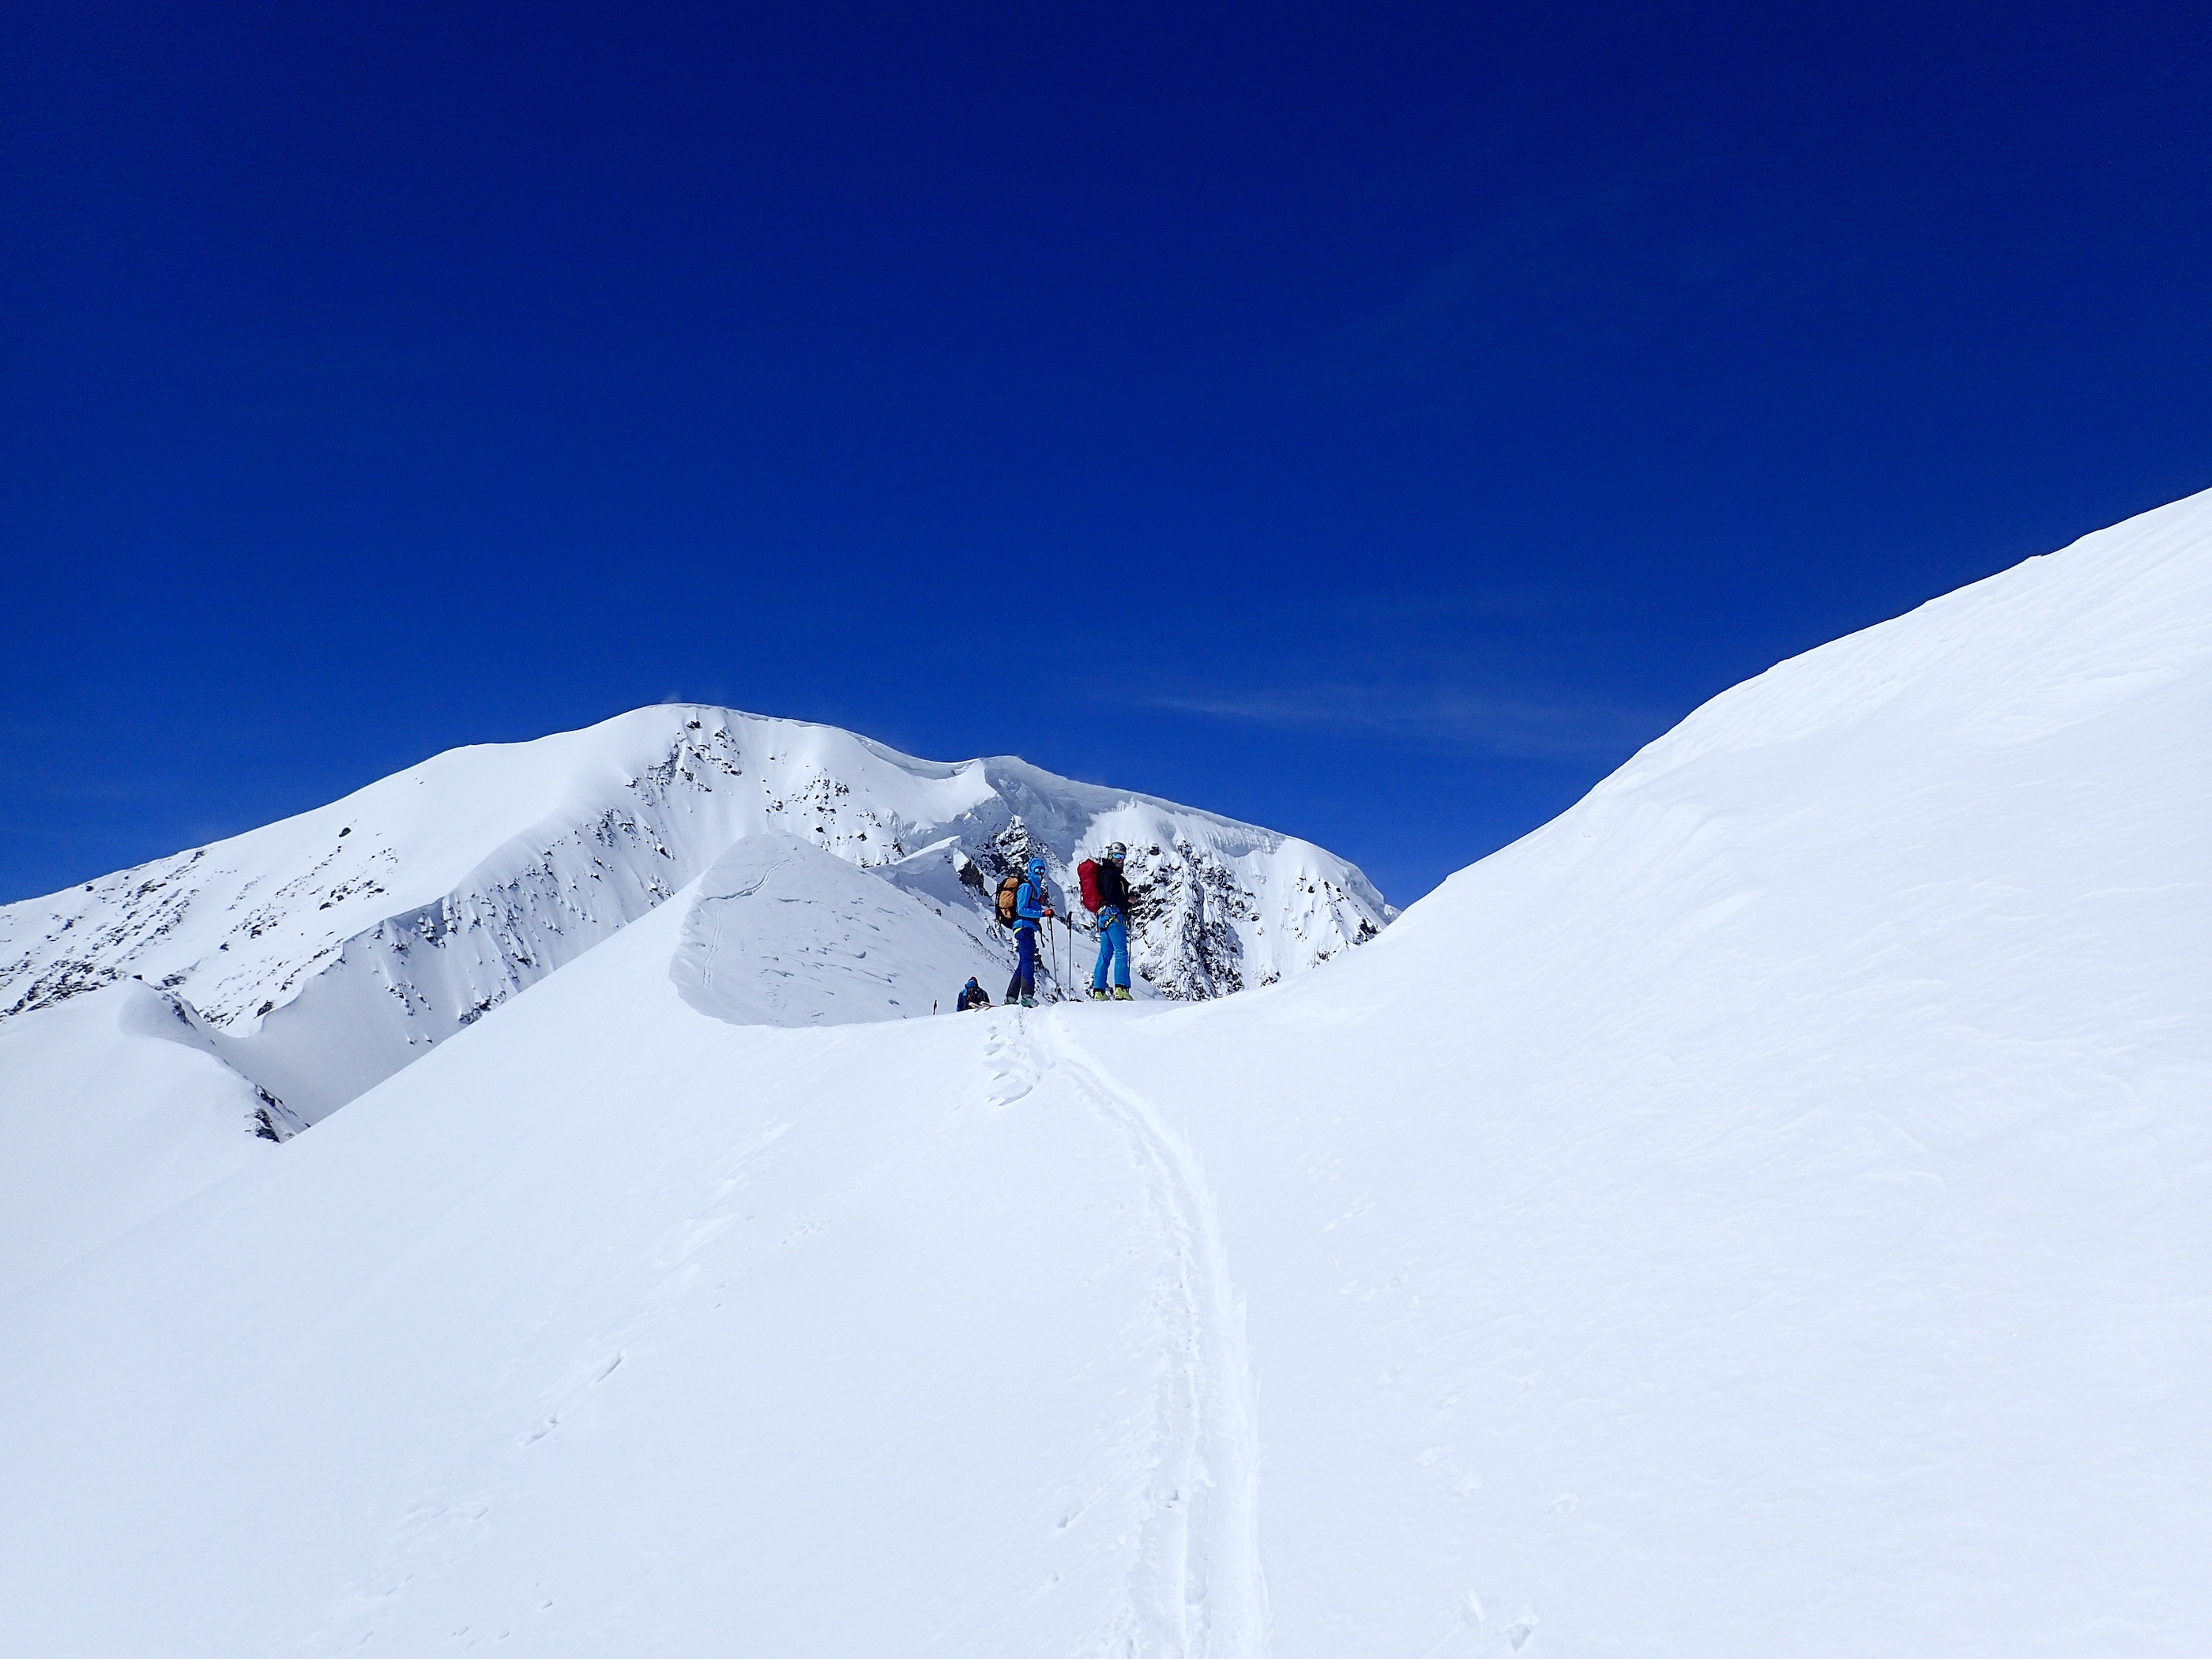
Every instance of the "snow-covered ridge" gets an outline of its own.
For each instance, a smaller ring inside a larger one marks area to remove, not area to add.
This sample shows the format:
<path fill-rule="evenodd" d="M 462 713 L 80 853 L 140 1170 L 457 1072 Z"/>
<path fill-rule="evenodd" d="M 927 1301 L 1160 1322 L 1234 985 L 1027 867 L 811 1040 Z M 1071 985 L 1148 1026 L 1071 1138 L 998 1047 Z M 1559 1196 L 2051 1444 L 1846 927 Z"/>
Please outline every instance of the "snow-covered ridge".
<path fill-rule="evenodd" d="M 0 1366 L 0 1592 L 15 1649 L 60 1656 L 518 1649 L 547 1656 L 848 1653 L 1526 1659 L 1573 1653 L 2071 1659 L 2212 1654 L 2203 1384 L 2212 1358 L 2212 522 L 2208 494 L 1798 659 L 1711 702 L 1554 822 L 1457 876 L 1349 961 L 1243 996 L 901 1018 L 909 988 L 963 972 L 971 866 L 1049 820 L 1039 799 L 956 806 L 866 867 L 787 829 L 735 838 L 676 895 L 309 1133 L 272 1146 L 236 1133 L 252 1091 L 206 1055 L 234 1038 L 129 982 L 0 1023 L 0 1324 L 21 1363 Z M 1017 791 L 987 767 L 915 775 L 915 789 Z M 691 850 L 679 812 L 642 868 L 664 887 Z M 1073 800 L 1081 836 L 1155 809 Z"/>
<path fill-rule="evenodd" d="M 917 760 L 838 728 L 694 705 L 663 705 L 534 742 L 453 750 L 313 812 L 0 911 L 0 1018 L 29 1012 L 126 978 L 170 994 L 240 1072 L 313 1121 L 667 899 L 741 837 L 787 832 L 846 860 L 979 911 L 998 872 L 1036 854 L 1066 890 L 1079 859 L 1115 838 L 1132 843 L 1134 873 L 1152 896 L 1132 951 L 1144 980 L 1167 996 L 1199 1000 L 1297 973 L 1376 933 L 1391 913 L 1358 869 L 1310 843 L 1148 796 L 1073 781 L 1006 757 L 949 763 Z"/>
<path fill-rule="evenodd" d="M 1907 613 L 1788 659 L 1716 696 L 1635 757 L 1601 787 L 1614 793 L 1717 750 L 1753 751 L 1881 720 L 1891 705 L 1940 704 L 1946 724 L 1992 746 L 2024 742 L 2089 717 L 2106 706 L 2172 682 L 2203 664 L 2203 553 L 2212 502 L 2200 495 L 2153 510 L 1932 600 Z"/>

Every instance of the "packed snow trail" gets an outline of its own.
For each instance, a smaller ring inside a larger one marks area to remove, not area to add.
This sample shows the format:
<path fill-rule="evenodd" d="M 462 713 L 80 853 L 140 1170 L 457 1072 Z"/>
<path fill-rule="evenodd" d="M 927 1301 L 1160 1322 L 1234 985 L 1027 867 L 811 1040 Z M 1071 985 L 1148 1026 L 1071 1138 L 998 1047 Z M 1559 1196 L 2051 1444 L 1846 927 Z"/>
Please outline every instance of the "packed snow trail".
<path fill-rule="evenodd" d="M 1085 1012 L 1072 1008 L 1021 1017 L 1018 1040 L 1048 1077 L 1063 1079 L 1083 1103 L 1126 1134 L 1146 1179 L 1148 1211 L 1162 1235 L 1163 1253 L 1157 1301 L 1161 1351 L 1150 1504 L 1127 1626 L 1112 1633 L 1100 1652 L 1192 1659 L 1257 1659 L 1265 1642 L 1266 1599 L 1257 1541 L 1258 1447 L 1254 1382 L 1245 1347 L 1243 1310 L 1231 1285 L 1214 1203 L 1190 1147 L 1168 1130 L 1151 1105 L 1113 1080 L 1078 1041 Z"/>
<path fill-rule="evenodd" d="M 1243 1314 L 1231 1285 L 1212 1199 L 1188 1145 L 1170 1134 L 1149 1104 L 1113 1082 L 1077 1042 L 1073 1026 L 1092 1010 L 1090 1003 L 1027 1010 L 1000 1006 L 969 1023 L 981 1035 L 981 1104 L 1000 1110 L 1022 1102 L 1045 1112 L 1077 1103 L 1126 1137 L 1142 1187 L 1141 1208 L 1157 1237 L 1159 1275 L 1152 1296 L 1158 1384 L 1146 1464 L 1148 1505 L 1124 1611 L 1099 1642 L 1098 1654 L 1163 1659 L 1257 1659 L 1265 1635 L 1264 1590 L 1255 1542 L 1257 1449 L 1252 1382 L 1243 1346 Z M 750 988 L 763 972 L 787 985 L 822 951 L 820 939 L 781 939 L 750 908 L 793 860 L 864 893 L 870 883 L 787 837 L 741 841 L 706 873 L 690 902 L 672 976 L 690 1007 L 732 1024 L 779 1023 L 784 990 L 766 1001 Z"/>

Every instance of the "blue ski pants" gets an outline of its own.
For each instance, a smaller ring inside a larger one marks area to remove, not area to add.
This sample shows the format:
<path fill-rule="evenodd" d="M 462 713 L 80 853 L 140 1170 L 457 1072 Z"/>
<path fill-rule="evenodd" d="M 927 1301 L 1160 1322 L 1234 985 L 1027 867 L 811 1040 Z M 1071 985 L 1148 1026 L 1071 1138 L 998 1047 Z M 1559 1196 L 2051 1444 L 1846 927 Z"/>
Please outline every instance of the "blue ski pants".
<path fill-rule="evenodd" d="M 1016 935 L 1018 952 L 1017 967 L 1007 993 L 1008 1000 L 1024 995 L 1034 996 L 1036 966 L 1037 929 L 1032 926 L 1018 928 Z"/>
<path fill-rule="evenodd" d="M 1099 951 L 1093 974 L 1093 989 L 1106 989 L 1110 969 L 1113 984 L 1126 988 L 1130 986 L 1130 969 L 1126 921 L 1118 907 L 1109 906 L 1099 915 Z"/>

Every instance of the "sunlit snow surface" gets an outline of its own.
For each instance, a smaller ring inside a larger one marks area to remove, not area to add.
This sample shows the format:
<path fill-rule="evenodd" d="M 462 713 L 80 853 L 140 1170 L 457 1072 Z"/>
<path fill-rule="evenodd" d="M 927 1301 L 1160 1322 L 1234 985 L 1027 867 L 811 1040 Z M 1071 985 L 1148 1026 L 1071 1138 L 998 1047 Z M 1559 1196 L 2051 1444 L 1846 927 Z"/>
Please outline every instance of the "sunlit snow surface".
<path fill-rule="evenodd" d="M 763 952 L 722 958 L 711 909 L 754 902 L 703 863 L 690 886 L 303 1135 L 0 1304 L 0 1593 L 13 1648 L 43 1655 L 522 1651 L 550 1654 L 1430 1656 L 2200 1655 L 2212 1651 L 2212 500 L 2166 508 L 1778 668 L 1713 702 L 1553 824 L 1458 876 L 1370 946 L 1277 986 L 1203 1005 L 1073 1006 L 806 1029 L 739 1023 L 695 1006 L 705 984 L 757 985 Z"/>
<path fill-rule="evenodd" d="M 248 1164 L 295 1125 L 270 1109 L 243 1079 L 207 1051 L 205 1036 L 181 1020 L 170 1001 L 143 985 L 124 982 L 0 1024 L 0 1297 Z"/>

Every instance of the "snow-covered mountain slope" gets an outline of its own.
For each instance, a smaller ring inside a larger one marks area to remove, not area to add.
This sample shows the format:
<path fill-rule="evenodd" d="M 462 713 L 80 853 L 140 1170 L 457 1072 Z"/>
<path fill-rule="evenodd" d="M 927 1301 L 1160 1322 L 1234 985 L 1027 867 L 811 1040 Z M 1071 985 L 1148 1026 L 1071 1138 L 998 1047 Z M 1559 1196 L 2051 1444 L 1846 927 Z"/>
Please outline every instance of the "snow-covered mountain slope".
<path fill-rule="evenodd" d="M 2204 1430 L 2212 1356 L 2212 496 L 2194 497 L 1773 669 L 1704 708 L 1555 823 L 1455 878 L 1342 969 L 1191 1018 L 1085 1028 L 1094 1065 L 1154 1101 L 1203 1158 L 1261 1377 L 1261 1531 L 1279 1656 L 1341 1652 L 2091 1656 L 2212 1654 L 2212 1439 Z"/>
<path fill-rule="evenodd" d="M 264 1145 L 287 1138 L 301 1126 L 214 1054 L 214 1044 L 161 993 L 127 981 L 0 1024 L 0 1079 L 4 1079 L 8 1116 L 0 1165 L 0 1298 L 195 1192 L 248 1166 L 259 1136 Z"/>
<path fill-rule="evenodd" d="M 713 1017 L 688 1001 L 714 907 L 751 902 L 710 875 L 303 1135 L 2 1304 L 0 1583 L 14 1643 L 40 1655 L 468 1650 L 548 1653 L 1339 1656 L 2136 1656 L 2212 1652 L 2212 1451 L 2201 1428 L 2212 1335 L 2212 881 L 2203 829 L 2212 804 L 2212 496 L 2166 508 L 1774 670 L 1708 705 L 1553 824 L 1457 877 L 1368 949 L 1254 994 L 1203 1004 L 1058 1007 L 797 1030 Z"/>
<path fill-rule="evenodd" d="M 51 896 L 0 908 L 0 1019 L 130 977 L 164 988 L 227 1040 L 226 1059 L 307 1122 L 319 1119 L 660 902 L 742 836 L 795 834 L 855 865 L 889 872 L 930 843 L 969 876 L 951 897 L 981 916 L 985 886 L 1010 865 L 1042 854 L 1066 890 L 1079 859 L 1115 838 L 1133 844 L 1133 872 L 1150 899 L 1132 953 L 1148 983 L 1172 998 L 1203 999 L 1303 970 L 1373 935 L 1390 912 L 1357 869 L 1310 843 L 1146 796 L 1065 780 L 1007 757 L 951 764 L 920 761 L 834 727 L 671 704 L 528 744 L 457 749 L 315 811 Z"/>
<path fill-rule="evenodd" d="M 1200 1620 L 1254 1636 L 1261 1596 L 1249 1498 L 1254 1467 L 1250 1389 L 1201 1189 L 1143 1114 L 1057 1063 L 1018 1011 L 792 1030 L 701 1015 L 672 972 L 714 889 L 711 872 L 694 887 L 254 1167 L 0 1309 L 8 1337 L 48 1351 L 40 1379 L 0 1382 L 0 1429 L 56 1408 L 58 1378 L 92 1370 L 69 1414 L 116 1415 L 105 1445 L 88 1449 L 65 1422 L 20 1446 L 0 1512 L 0 1583 L 16 1634 L 38 1653 L 398 1650 L 515 1642 L 540 1651 L 1037 1654 L 1091 1632 L 1106 1651 L 1167 1652 L 1171 1632 Z M 147 1394 L 143 1355 L 174 1353 L 169 1387 Z M 252 1587 L 204 1576 L 244 1549 Z M 122 1485 L 135 1495 L 120 1517 L 88 1499 Z"/>

